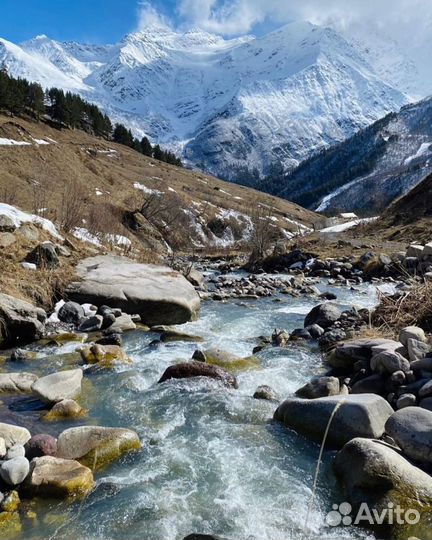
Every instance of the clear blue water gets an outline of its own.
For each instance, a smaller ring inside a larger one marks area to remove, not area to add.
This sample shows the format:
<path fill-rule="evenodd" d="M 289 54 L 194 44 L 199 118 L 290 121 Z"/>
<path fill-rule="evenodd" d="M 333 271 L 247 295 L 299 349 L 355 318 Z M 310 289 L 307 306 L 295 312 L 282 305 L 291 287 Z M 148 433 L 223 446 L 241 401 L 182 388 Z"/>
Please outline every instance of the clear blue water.
<path fill-rule="evenodd" d="M 283 397 L 289 396 L 315 374 L 323 370 L 319 350 L 297 344 L 284 349 L 268 349 L 259 354 L 261 365 L 258 369 L 239 373 L 239 390 L 226 389 L 214 382 L 200 379 L 173 381 L 158 385 L 157 381 L 166 368 L 177 361 L 189 359 L 197 346 L 192 343 L 167 343 L 156 348 L 148 346 L 157 335 L 137 331 L 125 335 L 125 349 L 134 362 L 113 371 L 90 370 L 85 374 L 84 399 L 90 413 L 86 423 L 133 428 L 139 433 L 144 447 L 139 453 L 123 457 L 119 462 L 96 474 L 97 488 L 84 502 L 71 505 L 56 502 L 36 504 L 37 523 L 26 523 L 21 538 L 159 540 L 177 540 L 193 532 L 218 534 L 229 539 L 284 540 L 303 538 L 366 538 L 365 532 L 347 528 L 337 530 L 324 526 L 324 517 L 333 504 L 344 500 L 331 470 L 332 453 L 326 453 L 319 477 L 317 497 L 306 527 L 306 518 L 319 447 L 271 421 L 276 404 L 251 398 L 257 386 L 267 383 Z M 233 301 L 226 303 L 204 302 L 200 320 L 183 326 L 183 331 L 204 337 L 203 347 L 217 346 L 240 355 L 250 355 L 258 336 L 271 334 L 274 328 L 292 329 L 302 326 L 305 314 L 316 304 L 315 300 L 282 296 L 279 302 L 269 299 L 247 302 L 246 308 Z M 59 433 L 71 423 L 53 424 L 41 423 L 35 401 L 8 400 L 2 407 L 2 412 L 18 423 L 25 424 L 34 432 Z M 68 344 L 59 349 L 51 348 L 39 352 L 39 359 L 18 368 L 39 373 L 48 373 L 75 361 L 77 356 L 69 354 L 77 344 Z M 376 299 L 374 287 L 364 287 L 360 293 L 336 288 L 341 305 L 364 307 L 373 305 Z"/>

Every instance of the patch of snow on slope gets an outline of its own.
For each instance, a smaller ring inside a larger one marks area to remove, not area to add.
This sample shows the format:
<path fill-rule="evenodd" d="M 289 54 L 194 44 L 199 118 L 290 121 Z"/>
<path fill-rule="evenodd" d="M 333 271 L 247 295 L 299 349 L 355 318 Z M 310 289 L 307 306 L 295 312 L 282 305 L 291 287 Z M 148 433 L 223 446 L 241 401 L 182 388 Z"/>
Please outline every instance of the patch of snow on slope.
<path fill-rule="evenodd" d="M 409 157 L 404 160 L 404 165 L 408 165 L 414 160 L 420 157 L 429 153 L 432 145 L 431 141 L 426 143 L 422 143 L 416 154 L 413 155 Z"/>
<path fill-rule="evenodd" d="M 4 138 L 0 138 L 0 146 L 31 146 L 30 142 L 18 141 L 12 139 Z"/>
<path fill-rule="evenodd" d="M 374 217 L 372 218 L 359 219 L 344 223 L 325 228 L 319 231 L 321 233 L 335 233 L 342 232 L 346 230 L 350 229 L 358 225 L 363 223 L 367 223 L 375 220 L 379 218 L 375 217 Z"/>
<path fill-rule="evenodd" d="M 148 188 L 144 185 L 140 183 L 136 182 L 135 182 L 133 186 L 134 188 L 144 192 L 144 193 L 158 195 L 162 195 L 165 193 L 158 190 Z"/>
<path fill-rule="evenodd" d="M 74 237 L 84 242 L 86 242 L 94 245 L 98 247 L 102 246 L 100 241 L 96 236 L 92 234 L 85 228 L 81 227 L 78 227 L 74 229 L 72 233 Z"/>
<path fill-rule="evenodd" d="M 14 224 L 17 228 L 21 226 L 21 224 L 29 222 L 39 226 L 46 231 L 52 236 L 60 240 L 63 240 L 63 238 L 58 232 L 54 224 L 49 220 L 36 215 L 25 212 L 13 206 L 4 203 L 0 203 L 0 215 L 4 215 L 8 217 L 12 220 Z"/>

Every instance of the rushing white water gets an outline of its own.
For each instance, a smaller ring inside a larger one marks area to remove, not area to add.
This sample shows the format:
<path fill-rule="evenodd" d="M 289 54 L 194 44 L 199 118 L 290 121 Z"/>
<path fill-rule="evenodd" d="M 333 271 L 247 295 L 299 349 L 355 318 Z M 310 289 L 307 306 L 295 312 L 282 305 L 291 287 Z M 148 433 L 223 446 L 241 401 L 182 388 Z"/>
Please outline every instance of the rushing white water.
<path fill-rule="evenodd" d="M 160 540 L 177 540 L 193 532 L 217 534 L 230 539 L 283 540 L 306 538 L 367 538 L 363 531 L 346 527 L 337 529 L 326 526 L 323 520 L 334 504 L 344 500 L 332 472 L 332 452 L 326 452 L 319 478 L 317 498 L 304 534 L 304 529 L 319 447 L 271 420 L 276 407 L 274 403 L 256 400 L 251 397 L 257 386 L 268 383 L 283 398 L 290 395 L 313 375 L 323 370 L 319 350 L 296 344 L 284 349 L 270 348 L 259 354 L 261 365 L 258 369 L 239 373 L 239 390 L 227 389 L 213 381 L 194 379 L 156 384 L 163 371 L 176 361 L 190 359 L 197 344 L 180 342 L 150 346 L 156 335 L 138 331 L 125 335 L 125 347 L 134 362 L 115 371 L 89 370 L 86 376 L 86 389 L 90 423 L 112 426 L 130 427 L 138 432 L 143 442 L 143 451 L 125 457 L 115 464 L 97 474 L 97 489 L 82 503 L 67 504 L 49 503 L 40 509 L 38 524 L 26 527 L 21 538 Z M 275 327 L 291 330 L 303 325 L 304 316 L 316 303 L 315 299 L 285 297 L 278 300 L 266 299 L 239 304 L 234 301 L 227 303 L 208 302 L 204 304 L 200 320 L 183 326 L 183 331 L 203 337 L 202 347 L 217 346 L 240 355 L 250 355 L 258 336 L 270 334 Z M 370 306 L 376 301 L 374 288 L 364 288 L 359 292 L 336 289 L 342 305 Z M 33 365 L 42 372 L 63 366 L 72 345 L 56 350 L 56 355 L 42 358 Z M 58 433 L 71 424 L 41 425 L 35 422 L 33 429 Z M 28 422 L 34 413 L 23 412 Z"/>

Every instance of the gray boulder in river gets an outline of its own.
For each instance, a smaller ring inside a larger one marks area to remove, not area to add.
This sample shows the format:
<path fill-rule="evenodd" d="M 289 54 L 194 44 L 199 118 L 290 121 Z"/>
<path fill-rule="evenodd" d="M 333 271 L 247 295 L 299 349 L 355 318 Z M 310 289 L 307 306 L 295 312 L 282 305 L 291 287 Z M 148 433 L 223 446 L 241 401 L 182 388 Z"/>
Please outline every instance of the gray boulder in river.
<path fill-rule="evenodd" d="M 197 318 L 200 307 L 200 299 L 194 288 L 182 274 L 168 267 L 148 264 L 140 264 L 123 257 L 113 256 L 99 256 L 83 260 L 77 267 L 77 272 L 82 281 L 71 284 L 66 291 L 68 298 L 81 304 L 88 303 L 119 308 L 126 313 L 140 315 L 142 322 L 150 326 L 165 324 L 181 324 Z"/>
<path fill-rule="evenodd" d="M 429 517 L 432 510 L 432 485 L 430 476 L 409 462 L 395 449 L 380 441 L 361 438 L 356 438 L 346 444 L 336 457 L 334 464 L 335 471 L 343 485 L 347 501 L 353 506 L 355 511 L 361 511 L 361 505 L 367 504 L 370 510 L 375 510 L 384 516 L 384 524 L 391 525 L 399 530 L 393 529 L 391 538 L 406 538 L 415 536 L 421 538 L 430 538 L 430 528 Z M 407 523 L 401 524 L 394 518 L 390 524 L 389 502 L 393 504 L 393 508 L 399 507 L 411 513 L 411 520 L 414 516 L 412 512 L 417 510 L 421 517 L 419 523 L 410 527 Z M 369 526 L 364 522 L 359 522 L 360 526 Z M 428 531 L 427 537 L 422 535 Z M 387 513 L 382 512 L 387 509 Z"/>
<path fill-rule="evenodd" d="M 383 435 L 386 421 L 393 414 L 393 409 L 386 400 L 379 396 L 372 394 L 342 395 L 313 399 L 289 398 L 281 404 L 274 414 L 274 419 L 281 422 L 286 426 L 311 439 L 321 442 L 327 427 L 330 417 L 338 405 L 330 426 L 327 439 L 327 445 L 334 447 L 341 447 L 355 437 L 378 438 Z"/>
<path fill-rule="evenodd" d="M 432 464 L 432 412 L 421 407 L 406 407 L 394 413 L 388 420 L 385 427 L 386 432 L 393 438 L 410 460 L 411 459 L 423 463 Z"/>

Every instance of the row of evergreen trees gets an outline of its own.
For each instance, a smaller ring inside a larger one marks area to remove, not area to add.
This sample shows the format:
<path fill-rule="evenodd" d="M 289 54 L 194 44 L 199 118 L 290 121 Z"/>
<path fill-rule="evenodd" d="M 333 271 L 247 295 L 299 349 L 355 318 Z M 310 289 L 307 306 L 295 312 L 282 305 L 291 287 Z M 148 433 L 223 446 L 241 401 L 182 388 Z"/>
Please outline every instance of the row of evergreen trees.
<path fill-rule="evenodd" d="M 54 120 L 75 129 L 79 129 L 114 142 L 128 146 L 145 155 L 176 166 L 182 166 L 181 159 L 171 152 L 162 150 L 159 145 L 153 146 L 145 136 L 141 141 L 133 136 L 132 132 L 121 124 L 116 124 L 114 128 L 109 117 L 100 111 L 97 106 L 86 101 L 76 94 L 56 88 L 52 88 L 45 92 L 39 84 L 30 82 L 24 79 L 17 79 L 10 76 L 4 67 L 0 71 L 0 110 L 4 110 L 16 115 L 29 114 L 37 119 L 44 115 L 48 115 Z"/>

